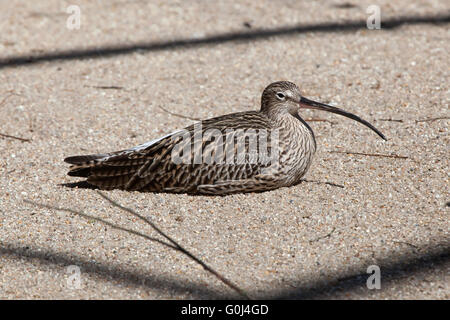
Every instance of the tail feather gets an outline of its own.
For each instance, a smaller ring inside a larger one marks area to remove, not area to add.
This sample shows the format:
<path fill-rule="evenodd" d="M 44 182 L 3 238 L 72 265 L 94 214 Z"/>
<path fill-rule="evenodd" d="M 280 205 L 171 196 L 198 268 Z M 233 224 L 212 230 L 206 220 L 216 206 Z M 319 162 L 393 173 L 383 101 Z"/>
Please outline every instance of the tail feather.
<path fill-rule="evenodd" d="M 91 171 L 91 167 L 73 167 L 75 168 L 70 168 L 69 172 L 67 173 L 69 176 L 82 177 L 87 177 L 90 175 Z"/>
<path fill-rule="evenodd" d="M 72 164 L 68 173 L 69 176 L 88 177 L 91 173 L 91 168 L 95 167 L 99 162 L 103 161 L 110 155 L 106 154 L 94 154 L 90 155 L 80 155 L 68 157 L 63 160 L 67 163 Z"/>
<path fill-rule="evenodd" d="M 88 177 L 87 182 L 98 187 L 102 189 L 106 189 L 123 188 L 134 174 L 135 173 L 129 173 L 129 174 L 118 176 L 112 176 L 114 177 L 108 176 L 109 177 L 90 176 Z"/>
<path fill-rule="evenodd" d="M 131 165 L 121 166 L 116 166 L 112 167 L 108 166 L 103 166 L 101 165 L 97 167 L 93 167 L 89 169 L 91 169 L 90 175 L 96 178 L 99 177 L 109 177 L 122 176 L 137 172 L 139 169 L 140 165 L 133 165 L 129 164 Z"/>
<path fill-rule="evenodd" d="M 85 167 L 81 166 L 72 167 L 68 173 L 69 176 L 84 177 L 94 176 L 97 177 L 110 177 L 126 175 L 130 173 L 134 173 L 138 171 L 140 164 L 135 165 L 131 164 L 122 166 L 112 166 L 100 164 L 96 166 L 87 166 Z"/>
<path fill-rule="evenodd" d="M 65 158 L 64 161 L 71 164 L 68 174 L 70 176 L 82 177 L 87 178 L 88 183 L 103 189 L 123 188 L 132 177 L 147 160 L 142 157 L 129 158 L 129 154 L 122 151 L 121 151 L 104 154 L 78 155 Z"/>
<path fill-rule="evenodd" d="M 79 165 L 83 165 L 91 162 L 92 161 L 101 160 L 111 155 L 109 154 L 94 154 L 90 155 L 81 155 L 66 157 L 63 161 L 70 164 Z"/>

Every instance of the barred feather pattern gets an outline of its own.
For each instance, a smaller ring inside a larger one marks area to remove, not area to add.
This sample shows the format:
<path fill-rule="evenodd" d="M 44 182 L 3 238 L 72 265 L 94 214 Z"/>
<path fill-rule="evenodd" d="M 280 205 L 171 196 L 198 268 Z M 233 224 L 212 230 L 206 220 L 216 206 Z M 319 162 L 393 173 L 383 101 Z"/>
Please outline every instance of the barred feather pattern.
<path fill-rule="evenodd" d="M 118 189 L 157 192 L 216 194 L 220 195 L 240 192 L 264 191 L 297 183 L 309 168 L 316 146 L 314 135 L 310 127 L 295 113 L 289 112 L 285 104 L 280 104 L 274 97 L 274 92 L 290 90 L 290 94 L 301 96 L 296 85 L 276 84 L 267 92 L 269 86 L 263 93 L 261 110 L 230 114 L 206 120 L 149 143 L 129 149 L 104 154 L 69 157 L 64 160 L 72 165 L 68 175 L 87 177 L 87 182 L 102 189 Z M 174 149 L 189 151 L 182 156 L 190 155 L 190 159 L 195 159 L 196 155 L 201 155 L 202 159 L 216 155 L 217 149 L 236 154 L 237 143 L 228 141 L 230 128 L 233 132 L 240 130 L 253 130 L 259 134 L 264 131 L 266 133 L 268 154 L 276 150 L 279 160 L 265 163 L 248 161 L 253 151 L 249 138 L 244 140 L 244 149 L 246 156 L 242 161 L 211 163 L 203 161 L 199 163 L 173 161 Z M 182 133 L 187 133 L 194 138 L 201 123 L 202 143 L 195 143 L 195 139 L 183 139 Z M 222 136 L 219 140 L 217 134 L 213 140 L 206 133 L 212 130 Z M 276 132 L 278 136 L 277 144 L 273 144 L 272 134 Z"/>

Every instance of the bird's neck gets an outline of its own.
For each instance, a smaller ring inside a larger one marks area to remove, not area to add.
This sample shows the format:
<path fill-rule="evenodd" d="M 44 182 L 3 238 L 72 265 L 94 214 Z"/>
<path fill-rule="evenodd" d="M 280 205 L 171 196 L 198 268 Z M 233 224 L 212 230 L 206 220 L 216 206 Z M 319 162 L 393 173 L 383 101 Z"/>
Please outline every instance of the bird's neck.
<path fill-rule="evenodd" d="M 312 139 L 314 146 L 314 150 L 316 146 L 315 136 L 313 131 L 306 121 L 301 118 L 297 111 L 293 114 L 285 112 L 287 113 L 279 113 L 268 115 L 273 122 L 275 127 L 277 127 L 289 134 L 295 132 L 300 133 L 303 135 L 309 135 Z"/>
<path fill-rule="evenodd" d="M 314 144 L 316 144 L 315 137 L 314 133 L 312 129 L 306 121 L 302 119 L 298 113 L 297 111 L 294 115 L 291 115 L 297 120 L 298 120 L 305 129 L 308 130 L 312 137 L 314 141 Z"/>

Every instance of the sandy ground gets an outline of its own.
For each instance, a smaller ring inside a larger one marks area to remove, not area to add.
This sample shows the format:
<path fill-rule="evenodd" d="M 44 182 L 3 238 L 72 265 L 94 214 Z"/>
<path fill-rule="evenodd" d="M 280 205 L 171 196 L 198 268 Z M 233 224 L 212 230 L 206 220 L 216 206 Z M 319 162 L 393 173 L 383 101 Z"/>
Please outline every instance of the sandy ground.
<path fill-rule="evenodd" d="M 358 123 L 335 115 L 305 110 L 304 119 L 321 118 L 332 122 L 310 122 L 317 136 L 318 151 L 304 184 L 263 193 L 214 197 L 110 191 L 106 195 L 154 221 L 158 226 L 254 298 L 409 299 L 450 299 L 449 167 L 449 86 L 450 36 L 448 23 L 434 23 L 432 18 L 449 12 L 448 1 L 376 1 L 382 12 L 382 29 L 321 27 L 319 25 L 365 21 L 370 1 L 224 1 L 219 4 L 205 0 L 171 1 L 8 1 L 0 3 L 0 133 L 28 139 L 0 138 L 0 299 L 180 299 L 231 298 L 239 296 L 185 256 L 167 247 L 83 217 L 27 204 L 23 199 L 78 210 L 158 238 L 155 232 L 136 218 L 113 207 L 92 190 L 65 187 L 60 184 L 78 181 L 65 175 L 68 167 L 61 160 L 70 155 L 111 151 L 131 147 L 194 122 L 162 111 L 161 107 L 186 116 L 204 118 L 258 108 L 263 87 L 276 80 L 290 80 L 298 84 L 306 97 L 335 105 L 362 116 L 376 125 L 389 139 L 386 143 Z M 81 29 L 68 30 L 66 8 L 73 3 L 81 8 Z M 381 289 L 369 290 L 366 286 L 369 265 L 381 267 Z M 423 21 L 383 29 L 383 22 L 396 17 L 423 17 Z M 70 286 L 70 265 L 80 267 L 80 287 Z M 385 154 L 395 157 L 361 156 L 333 151 Z M 23 56 L 42 56 L 36 63 L 23 64 Z M 54 52 L 66 52 L 60 60 L 52 59 Z M 139 43 L 140 50 L 129 49 Z"/>

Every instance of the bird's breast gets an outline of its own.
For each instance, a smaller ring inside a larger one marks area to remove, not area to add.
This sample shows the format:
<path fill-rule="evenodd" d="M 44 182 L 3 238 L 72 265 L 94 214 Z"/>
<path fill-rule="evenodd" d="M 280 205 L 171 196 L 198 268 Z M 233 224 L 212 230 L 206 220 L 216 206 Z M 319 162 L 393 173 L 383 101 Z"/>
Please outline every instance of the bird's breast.
<path fill-rule="evenodd" d="M 305 125 L 303 120 L 301 121 L 293 117 L 290 118 L 283 125 L 279 127 L 279 167 L 284 173 L 289 180 L 289 182 L 298 181 L 308 170 L 314 154 L 316 150 L 316 144 L 314 135 L 311 129 L 307 124 Z"/>

